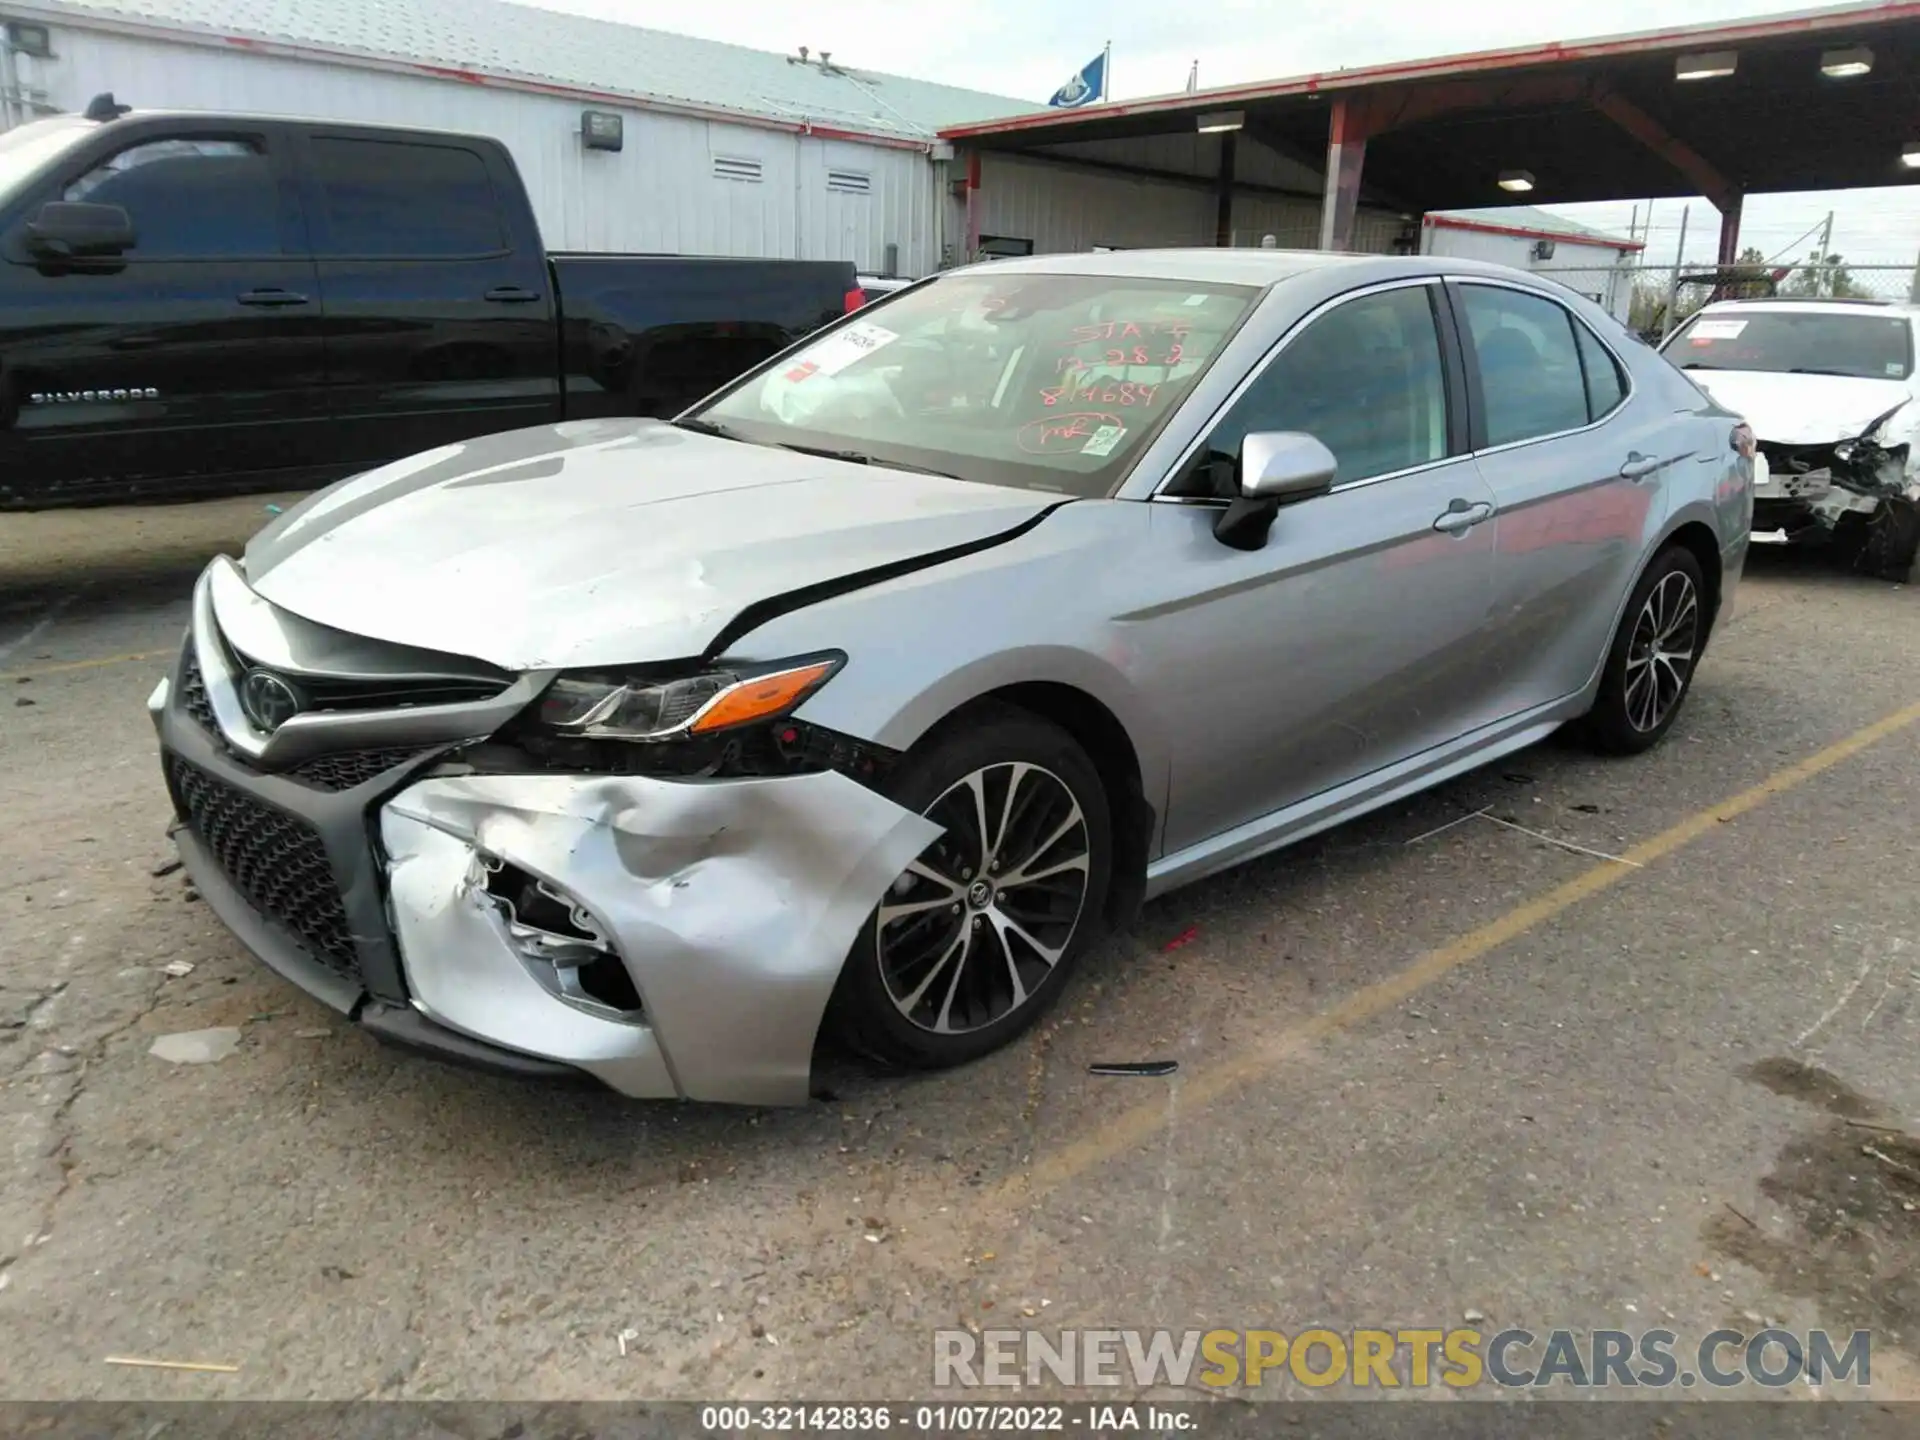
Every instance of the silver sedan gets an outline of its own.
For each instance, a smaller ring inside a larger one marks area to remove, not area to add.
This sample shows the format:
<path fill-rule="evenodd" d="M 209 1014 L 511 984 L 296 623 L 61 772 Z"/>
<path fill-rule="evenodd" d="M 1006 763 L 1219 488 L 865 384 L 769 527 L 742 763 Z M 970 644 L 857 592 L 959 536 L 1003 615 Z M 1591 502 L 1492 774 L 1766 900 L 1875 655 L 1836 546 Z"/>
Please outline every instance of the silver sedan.
<path fill-rule="evenodd" d="M 151 702 L 185 865 L 213 909 L 266 964 L 384 1039 L 520 1074 L 590 1074 L 625 1094 L 750 1103 L 800 1102 L 823 1030 L 895 1066 L 953 1066 L 1008 1043 L 1057 998 L 1086 948 L 1152 897 L 1387 804 L 1574 724 L 1603 751 L 1639 752 L 1668 733 L 1741 571 L 1752 513 L 1752 433 L 1593 304 L 1507 268 L 1440 260 L 1202 249 L 1016 260 L 954 272 L 864 308 L 671 422 L 591 421 L 501 435 L 420 455 L 318 492 L 199 580 L 190 640 Z"/>

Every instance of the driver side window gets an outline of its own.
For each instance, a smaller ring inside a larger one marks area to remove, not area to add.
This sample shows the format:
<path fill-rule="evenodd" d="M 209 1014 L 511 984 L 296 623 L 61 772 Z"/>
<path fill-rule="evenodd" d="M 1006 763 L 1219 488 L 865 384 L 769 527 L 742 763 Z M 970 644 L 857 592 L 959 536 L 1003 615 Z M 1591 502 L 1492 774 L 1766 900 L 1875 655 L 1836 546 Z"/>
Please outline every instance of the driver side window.
<path fill-rule="evenodd" d="M 282 253 L 279 191 L 264 145 L 256 138 L 188 136 L 143 141 L 119 152 L 63 187 L 63 201 L 118 205 L 128 212 L 138 236 L 130 260 L 194 260 L 274 256 Z"/>
<path fill-rule="evenodd" d="M 1337 459 L 1336 484 L 1383 475 L 1444 459 L 1448 452 L 1446 384 L 1433 308 L 1433 286 L 1420 284 L 1373 293 L 1343 303 L 1313 321 L 1286 344 L 1215 429 L 1207 444 L 1215 491 L 1231 472 L 1246 434 L 1285 431 L 1309 433 L 1323 442 Z M 1182 493 L 1208 493 L 1204 484 L 1181 486 Z"/>

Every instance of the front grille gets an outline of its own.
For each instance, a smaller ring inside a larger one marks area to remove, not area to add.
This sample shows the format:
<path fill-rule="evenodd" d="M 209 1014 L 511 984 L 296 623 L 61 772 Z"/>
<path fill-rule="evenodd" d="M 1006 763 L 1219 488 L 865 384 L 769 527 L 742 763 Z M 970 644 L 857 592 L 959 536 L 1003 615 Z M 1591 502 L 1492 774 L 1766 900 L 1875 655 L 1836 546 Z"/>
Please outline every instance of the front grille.
<path fill-rule="evenodd" d="M 423 754 L 418 747 L 353 750 L 318 756 L 305 761 L 284 772 L 286 778 L 319 790 L 334 792 L 344 791 L 365 783 Z"/>
<path fill-rule="evenodd" d="M 182 706 L 190 717 L 206 731 L 218 737 L 219 730 L 198 662 L 193 644 L 189 642 L 186 651 L 182 682 Z"/>
<path fill-rule="evenodd" d="M 258 912 L 290 930 L 314 960 L 345 978 L 358 980 L 358 956 L 347 917 L 320 834 L 302 820 L 261 802 L 171 754 L 166 759 L 169 784 L 192 833 L 206 847 L 225 876 Z"/>
<path fill-rule="evenodd" d="M 494 681 L 469 681 L 423 678 L 391 678 L 379 680 L 345 680 L 288 674 L 284 676 L 303 694 L 303 709 L 310 713 L 395 709 L 481 702 L 495 697 L 512 682 L 508 675 Z"/>

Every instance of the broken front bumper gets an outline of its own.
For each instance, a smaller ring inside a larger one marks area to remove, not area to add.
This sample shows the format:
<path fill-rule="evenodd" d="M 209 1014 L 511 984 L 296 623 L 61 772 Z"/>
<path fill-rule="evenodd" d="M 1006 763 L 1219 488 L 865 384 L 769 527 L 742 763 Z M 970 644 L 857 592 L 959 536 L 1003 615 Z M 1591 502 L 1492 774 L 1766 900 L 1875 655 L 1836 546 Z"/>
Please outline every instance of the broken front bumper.
<path fill-rule="evenodd" d="M 432 774 L 450 747 L 321 755 L 283 773 L 262 769 L 225 742 L 189 645 L 150 702 L 177 817 L 174 835 L 190 877 L 225 924 L 268 966 L 381 1038 L 462 1062 L 523 1075 L 592 1075 L 624 1095 L 759 1104 L 805 1101 L 813 1047 L 829 996 L 858 929 L 887 888 L 939 829 L 838 772 L 737 780 L 681 781 L 628 776 Z M 560 983 L 551 936 L 529 933 L 488 884 L 503 869 L 529 877 L 560 898 L 626 973 L 638 1003 L 617 1010 Z"/>
<path fill-rule="evenodd" d="M 825 772 L 773 778 L 694 782 L 629 777 L 475 776 L 424 779 L 386 802 L 379 815 L 392 922 L 416 1008 L 439 1024 L 476 1038 L 578 1066 L 624 1094 L 770 1104 L 803 1102 L 819 1023 L 852 941 L 888 886 L 939 833 L 938 827 L 843 776 Z M 555 980 L 581 952 L 553 954 L 552 932 L 530 936 L 488 886 L 503 865 L 533 877 L 573 909 L 574 926 L 623 963 L 639 1002 L 622 1013 Z"/>

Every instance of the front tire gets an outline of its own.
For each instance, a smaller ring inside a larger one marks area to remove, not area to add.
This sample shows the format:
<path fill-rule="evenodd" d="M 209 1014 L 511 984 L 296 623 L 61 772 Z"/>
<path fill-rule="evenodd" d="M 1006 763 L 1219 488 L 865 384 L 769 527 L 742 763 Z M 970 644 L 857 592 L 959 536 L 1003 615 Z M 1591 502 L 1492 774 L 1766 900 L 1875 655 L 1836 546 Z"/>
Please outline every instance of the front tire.
<path fill-rule="evenodd" d="M 945 831 L 890 887 L 853 946 L 834 996 L 832 1025 L 851 1048 L 890 1065 L 932 1070 L 962 1064 L 998 1049 L 1033 1024 L 1060 993 L 1080 956 L 1098 934 L 1110 883 L 1113 848 L 1109 804 L 1096 769 L 1081 747 L 1060 728 L 1013 707 L 993 706 L 950 723 L 911 752 L 887 784 L 891 799 L 941 824 Z"/>
<path fill-rule="evenodd" d="M 1601 752 L 1624 755 L 1642 753 L 1660 742 L 1676 720 L 1690 690 L 1697 662 L 1706 642 L 1710 620 L 1703 574 L 1696 557 L 1677 544 L 1658 554 L 1635 586 L 1610 650 L 1596 702 L 1581 726 L 1582 737 Z"/>

